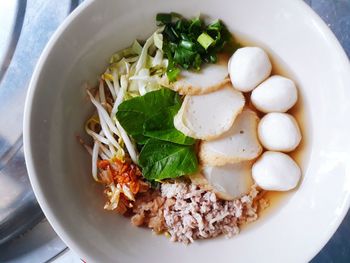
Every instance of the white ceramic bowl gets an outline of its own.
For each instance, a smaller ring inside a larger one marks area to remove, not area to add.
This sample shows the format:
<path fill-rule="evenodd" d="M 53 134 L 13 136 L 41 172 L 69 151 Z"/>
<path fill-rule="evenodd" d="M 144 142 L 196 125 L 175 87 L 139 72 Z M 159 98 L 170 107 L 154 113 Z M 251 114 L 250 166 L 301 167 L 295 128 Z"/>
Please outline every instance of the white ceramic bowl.
<path fill-rule="evenodd" d="M 307 262 L 318 252 L 332 235 L 340 223 L 349 207 L 350 175 L 350 126 L 348 121 L 350 103 L 350 72 L 348 59 L 334 36 L 323 22 L 302 1 L 260 0 L 215 0 L 167 1 L 161 0 L 139 1 L 112 1 L 87 1 L 73 12 L 62 25 L 48 44 L 37 66 L 30 86 L 25 109 L 24 132 L 25 155 L 31 182 L 39 202 L 46 216 L 60 237 L 87 262 L 180 262 L 223 262 L 227 260 L 237 262 Z M 304 177 L 300 187 L 267 211 L 260 220 L 243 229 L 240 235 L 231 239 L 220 238 L 197 242 L 190 246 L 170 243 L 165 237 L 152 235 L 149 230 L 132 227 L 126 218 L 103 210 L 104 199 L 101 192 L 101 187 L 94 183 L 90 174 L 90 158 L 76 140 L 75 135 L 84 134 L 83 125 L 92 108 L 86 97 L 82 82 L 95 83 L 98 75 L 102 72 L 110 55 L 114 52 L 129 45 L 135 38 L 144 39 L 155 29 L 155 14 L 161 11 L 174 11 L 192 17 L 200 12 L 214 18 L 221 18 L 235 35 L 247 37 L 267 49 L 274 61 L 285 66 L 298 85 L 304 110 L 295 113 L 303 116 L 304 147 L 301 163 Z"/>

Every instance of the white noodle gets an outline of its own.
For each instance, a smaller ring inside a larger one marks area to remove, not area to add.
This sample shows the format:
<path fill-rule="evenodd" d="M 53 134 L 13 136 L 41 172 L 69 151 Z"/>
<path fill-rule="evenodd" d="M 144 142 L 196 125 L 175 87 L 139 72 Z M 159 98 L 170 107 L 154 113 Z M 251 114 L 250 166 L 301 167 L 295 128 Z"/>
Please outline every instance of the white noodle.
<path fill-rule="evenodd" d="M 126 147 L 133 162 L 136 164 L 138 163 L 138 159 L 136 147 L 134 147 L 134 146 L 127 134 L 123 128 L 117 120 L 116 119 L 116 124 L 121 133 L 121 136 L 124 141 Z"/>
<path fill-rule="evenodd" d="M 109 160 L 110 159 L 106 154 L 101 151 L 99 151 L 99 155 L 102 160 Z"/>
<path fill-rule="evenodd" d="M 96 140 L 107 145 L 110 143 L 106 138 L 96 133 L 90 129 L 86 127 L 86 133 L 87 133 L 91 136 Z"/>
<path fill-rule="evenodd" d="M 103 145 L 101 144 L 99 145 L 101 150 L 100 152 L 104 154 L 104 155 L 107 157 L 102 159 L 111 159 L 113 156 L 112 152 Z"/>
<path fill-rule="evenodd" d="M 114 88 L 110 81 L 107 79 L 105 81 L 113 98 L 114 101 L 116 98 L 116 93 Z"/>
<path fill-rule="evenodd" d="M 115 70 L 112 72 L 113 80 L 113 84 L 116 96 L 115 98 L 116 98 L 120 88 L 118 75 L 119 75 L 117 70 Z"/>
<path fill-rule="evenodd" d="M 97 164 L 98 158 L 99 146 L 98 142 L 95 141 L 92 152 L 92 175 L 95 181 L 99 181 L 97 175 L 98 171 L 97 170 Z"/>
<path fill-rule="evenodd" d="M 120 103 L 122 100 L 121 96 L 124 97 L 124 93 L 123 88 L 121 88 L 118 94 L 118 96 L 114 103 L 111 113 L 111 118 L 114 119 L 119 107 Z"/>
<path fill-rule="evenodd" d="M 109 149 L 113 156 L 117 154 L 117 153 L 113 145 L 112 144 L 108 144 Z"/>
<path fill-rule="evenodd" d="M 102 104 L 106 103 L 106 99 L 104 89 L 103 81 L 101 80 L 100 79 L 99 88 L 99 97 Z"/>
<path fill-rule="evenodd" d="M 100 121 L 102 124 L 102 119 L 104 120 L 111 131 L 118 136 L 120 136 L 120 134 L 119 132 L 114 125 L 108 113 L 105 109 L 92 95 L 89 91 L 87 91 L 90 97 L 91 102 L 94 104 L 97 110 L 100 117 Z M 105 132 L 106 136 L 108 135 Z"/>
<path fill-rule="evenodd" d="M 121 146 L 119 144 L 115 139 L 109 130 L 107 125 L 105 121 L 101 115 L 100 111 L 98 111 L 98 113 L 100 120 L 100 124 L 103 131 L 105 135 L 109 141 L 109 142 L 113 144 L 116 148 L 121 149 Z"/>
<path fill-rule="evenodd" d="M 119 106 L 124 99 L 125 93 L 127 89 L 128 83 L 124 74 L 123 76 L 122 74 L 121 79 L 121 87 L 117 95 L 117 99 L 116 99 L 112 109 L 111 115 L 111 119 L 112 117 L 114 119 L 115 116 Z"/>

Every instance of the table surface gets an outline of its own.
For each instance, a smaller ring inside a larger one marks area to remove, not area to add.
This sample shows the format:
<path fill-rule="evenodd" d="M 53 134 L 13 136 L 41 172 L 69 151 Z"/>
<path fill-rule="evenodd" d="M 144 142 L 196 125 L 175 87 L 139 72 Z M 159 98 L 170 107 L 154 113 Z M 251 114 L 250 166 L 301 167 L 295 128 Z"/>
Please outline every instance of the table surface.
<path fill-rule="evenodd" d="M 13 184 L 8 174 L 16 174 L 21 183 L 17 185 L 16 191 L 12 191 L 11 195 L 6 199 L 11 210 L 0 209 L 0 242 L 13 237 L 16 233 L 5 236 L 4 220 L 13 220 L 16 224 L 28 227 L 35 224 L 43 217 L 30 188 L 29 183 L 26 175 L 22 147 L 22 125 L 24 100 L 29 81 L 38 58 L 48 40 L 58 26 L 73 9 L 84 0 L 62 0 L 58 1 L 30 0 L 0 1 L 0 108 L 1 112 L 9 112 L 3 107 L 11 107 L 11 114 L 0 115 L 0 123 L 6 123 L 6 130 L 0 127 L 0 207 L 6 207 L 1 194 L 7 192 L 3 185 Z M 350 0 L 305 0 L 322 18 L 335 34 L 350 58 Z M 332 238 L 316 257 L 312 261 L 313 263 L 324 262 L 350 262 L 350 214 L 349 211 L 343 222 Z M 22 203 L 27 205 L 26 209 L 31 209 L 32 221 L 25 224 L 17 218 L 29 211 L 21 208 L 21 204 L 13 201 L 24 200 Z M 9 211 L 21 211 L 12 218 L 8 216 Z M 1 251 L 9 247 L 8 243 L 0 247 Z"/>

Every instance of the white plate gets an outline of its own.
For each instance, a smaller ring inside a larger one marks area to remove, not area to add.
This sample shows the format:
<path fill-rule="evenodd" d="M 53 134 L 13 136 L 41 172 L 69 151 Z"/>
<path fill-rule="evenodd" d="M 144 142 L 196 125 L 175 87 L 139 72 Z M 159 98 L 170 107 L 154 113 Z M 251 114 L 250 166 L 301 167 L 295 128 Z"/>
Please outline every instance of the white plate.
<path fill-rule="evenodd" d="M 332 235 L 342 220 L 349 207 L 350 171 L 350 126 L 347 120 L 350 114 L 350 69 L 347 57 L 334 36 L 323 22 L 302 1 L 272 0 L 215 0 L 168 1 L 160 0 L 144 1 L 130 0 L 126 1 L 88 1 L 74 11 L 58 30 L 45 49 L 37 66 L 30 86 L 25 108 L 24 141 L 26 160 L 31 182 L 39 202 L 46 216 L 61 238 L 87 262 L 180 262 L 222 262 L 226 260 L 237 262 L 304 262 L 311 259 L 323 246 Z M 155 28 L 155 14 L 161 11 L 175 11 L 190 17 L 200 12 L 214 18 L 221 18 L 236 35 L 248 37 L 267 49 L 274 61 L 285 66 L 298 85 L 304 110 L 295 113 L 303 116 L 304 123 L 303 128 L 304 142 L 302 160 L 304 178 L 298 190 L 291 193 L 272 208 L 255 223 L 243 229 L 240 235 L 231 239 L 220 238 L 198 242 L 188 247 L 170 242 L 164 237 L 152 235 L 150 231 L 132 227 L 126 218 L 103 211 L 103 199 L 100 186 L 96 185 L 90 176 L 90 158 L 76 140 L 75 135 L 84 134 L 83 125 L 92 108 L 86 97 L 82 83 L 87 80 L 95 84 L 97 76 L 103 71 L 109 56 L 115 51 L 127 46 L 136 38 L 145 39 Z"/>

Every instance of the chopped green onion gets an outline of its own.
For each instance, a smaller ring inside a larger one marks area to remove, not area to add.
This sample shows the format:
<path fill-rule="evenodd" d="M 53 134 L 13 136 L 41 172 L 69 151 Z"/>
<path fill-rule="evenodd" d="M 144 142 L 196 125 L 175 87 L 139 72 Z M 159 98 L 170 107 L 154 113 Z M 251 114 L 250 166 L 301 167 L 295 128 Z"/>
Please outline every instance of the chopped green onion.
<path fill-rule="evenodd" d="M 209 61 L 212 63 L 216 63 L 217 61 L 217 56 L 215 54 L 211 54 L 209 57 Z"/>
<path fill-rule="evenodd" d="M 182 47 L 186 49 L 192 50 L 194 46 L 194 43 L 190 41 L 186 40 L 181 40 L 180 45 Z"/>
<path fill-rule="evenodd" d="M 198 71 L 200 70 L 200 65 L 201 67 L 202 61 L 201 56 L 197 53 L 194 60 L 193 64 L 193 68 Z"/>
<path fill-rule="evenodd" d="M 188 22 L 185 20 L 183 20 L 181 19 L 177 21 L 175 26 L 176 30 L 181 31 L 186 30 L 186 29 L 188 26 Z"/>
<path fill-rule="evenodd" d="M 172 14 L 164 13 L 158 13 L 156 16 L 156 21 L 159 22 L 161 23 L 159 24 L 167 24 L 172 22 Z"/>
<path fill-rule="evenodd" d="M 202 22 L 198 17 L 194 19 L 191 22 L 191 24 L 189 28 L 189 32 L 191 32 L 195 33 L 195 32 L 200 30 L 202 26 Z"/>
<path fill-rule="evenodd" d="M 214 39 L 207 34 L 208 33 L 203 32 L 197 39 L 197 40 L 201 45 L 203 48 L 207 50 L 210 45 L 214 42 Z"/>
<path fill-rule="evenodd" d="M 210 30 L 220 31 L 222 28 L 222 22 L 221 24 L 220 20 L 216 19 L 218 20 L 213 21 L 208 27 L 207 29 Z"/>
<path fill-rule="evenodd" d="M 179 68 L 175 68 L 169 71 L 167 71 L 167 76 L 170 82 L 176 81 L 178 74 L 179 76 L 180 70 Z"/>
<path fill-rule="evenodd" d="M 182 69 L 195 70 L 199 71 L 203 63 L 217 63 L 217 53 L 221 52 L 225 50 L 231 53 L 236 46 L 232 46 L 232 36 L 225 26 L 219 19 L 206 26 L 204 20 L 199 17 L 191 19 L 187 19 L 178 14 L 174 13 L 165 14 L 163 13 L 157 15 L 157 21 L 160 21 L 164 28 L 161 32 L 163 36 L 163 44 L 162 48 L 164 53 L 164 57 L 168 59 L 167 69 L 167 73 L 169 81 L 175 81 L 177 76 Z"/>
<path fill-rule="evenodd" d="M 171 30 L 175 37 L 178 38 L 179 38 L 179 36 L 176 30 L 172 27 L 171 26 Z"/>
<path fill-rule="evenodd" d="M 165 26 L 165 27 L 162 33 L 163 33 L 163 36 L 167 38 L 171 43 L 177 41 L 177 38 L 175 34 L 174 36 L 173 29 L 171 27 Z"/>

